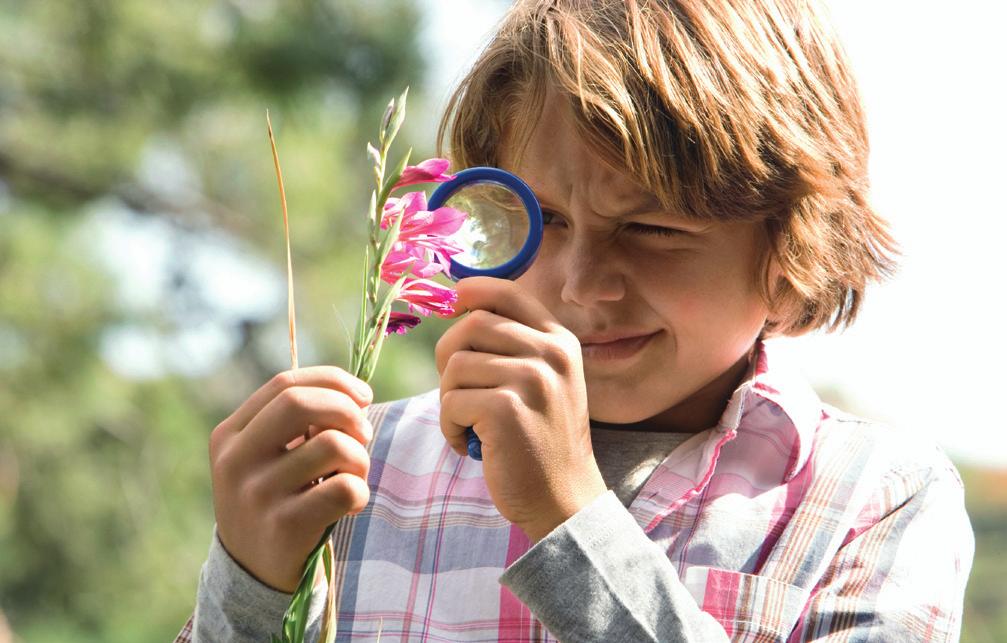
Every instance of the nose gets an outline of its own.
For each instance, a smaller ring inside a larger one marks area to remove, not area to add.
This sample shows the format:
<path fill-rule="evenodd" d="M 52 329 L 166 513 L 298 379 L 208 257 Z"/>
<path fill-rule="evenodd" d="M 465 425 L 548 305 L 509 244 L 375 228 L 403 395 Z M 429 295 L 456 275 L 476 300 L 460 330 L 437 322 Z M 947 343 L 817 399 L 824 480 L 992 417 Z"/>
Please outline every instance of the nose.
<path fill-rule="evenodd" d="M 562 273 L 563 283 L 561 294 L 562 301 L 586 307 L 605 301 L 618 301 L 624 298 L 626 288 L 625 277 L 620 268 L 621 263 L 616 255 L 617 250 L 608 238 L 589 237 L 589 234 L 579 230 L 562 250 L 560 259 L 562 264 L 559 268 Z"/>

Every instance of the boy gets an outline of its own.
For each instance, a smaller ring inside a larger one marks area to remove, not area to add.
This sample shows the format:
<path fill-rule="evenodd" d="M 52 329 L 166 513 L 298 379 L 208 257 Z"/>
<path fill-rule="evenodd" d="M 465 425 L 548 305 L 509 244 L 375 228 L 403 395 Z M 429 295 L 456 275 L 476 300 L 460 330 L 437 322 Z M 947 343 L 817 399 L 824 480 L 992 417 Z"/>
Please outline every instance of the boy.
<path fill-rule="evenodd" d="M 213 431 L 210 445 L 217 527 L 201 580 L 193 628 L 196 640 L 263 640 L 277 630 L 304 560 L 328 523 L 336 522 L 338 638 L 400 640 L 724 641 L 729 640 L 956 640 L 973 544 L 957 471 L 935 446 L 911 434 L 873 425 L 822 403 L 762 340 L 852 323 L 868 282 L 892 272 L 895 247 L 884 222 L 867 206 L 867 141 L 859 100 L 844 54 L 816 3 L 789 0 L 606 2 L 528 0 L 517 2 L 451 101 L 440 132 L 449 132 L 454 167 L 497 164 L 525 178 L 543 204 L 546 230 L 539 258 L 517 282 L 472 277 L 457 284 L 459 320 L 437 343 L 440 390 L 371 407 L 369 389 L 337 368 L 314 367 L 278 374 Z M 483 442 L 483 463 L 465 457 L 466 426 L 472 426 Z M 326 588 L 318 588 L 313 605 L 315 637 Z M 296 438 L 310 426 L 313 438 L 301 444 Z"/>

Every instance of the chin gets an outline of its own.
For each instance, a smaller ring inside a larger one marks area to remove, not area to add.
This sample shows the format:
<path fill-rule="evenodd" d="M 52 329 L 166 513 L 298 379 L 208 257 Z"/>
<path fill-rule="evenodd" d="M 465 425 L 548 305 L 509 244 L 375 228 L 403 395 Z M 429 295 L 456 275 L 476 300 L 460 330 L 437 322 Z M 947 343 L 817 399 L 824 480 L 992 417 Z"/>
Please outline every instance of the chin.
<path fill-rule="evenodd" d="M 634 387 L 629 391 L 607 391 L 593 395 L 589 386 L 588 393 L 588 407 L 591 420 L 611 424 L 631 424 L 645 421 L 680 402 L 680 399 L 661 400 L 652 407 L 640 403 L 640 389 Z M 652 401 L 652 397 L 644 396 Z"/>

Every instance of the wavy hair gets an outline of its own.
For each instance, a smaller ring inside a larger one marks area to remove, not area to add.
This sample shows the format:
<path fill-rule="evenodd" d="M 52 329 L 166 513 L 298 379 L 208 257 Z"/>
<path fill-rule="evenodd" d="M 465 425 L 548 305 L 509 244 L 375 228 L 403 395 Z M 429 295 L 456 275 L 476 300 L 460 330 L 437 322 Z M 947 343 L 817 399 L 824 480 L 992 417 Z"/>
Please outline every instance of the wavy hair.
<path fill-rule="evenodd" d="M 812 0 L 517 0 L 449 101 L 438 131 L 439 154 L 449 139 L 448 155 L 458 167 L 498 164 L 503 143 L 522 152 L 550 87 L 568 99 L 580 136 L 603 160 L 655 195 L 664 208 L 700 219 L 763 220 L 769 242 L 760 262 L 760 290 L 772 313 L 763 335 L 796 335 L 820 328 L 833 330 L 854 322 L 868 282 L 886 277 L 895 271 L 898 249 L 886 222 L 868 205 L 868 140 L 860 97 L 846 56 L 822 6 Z"/>

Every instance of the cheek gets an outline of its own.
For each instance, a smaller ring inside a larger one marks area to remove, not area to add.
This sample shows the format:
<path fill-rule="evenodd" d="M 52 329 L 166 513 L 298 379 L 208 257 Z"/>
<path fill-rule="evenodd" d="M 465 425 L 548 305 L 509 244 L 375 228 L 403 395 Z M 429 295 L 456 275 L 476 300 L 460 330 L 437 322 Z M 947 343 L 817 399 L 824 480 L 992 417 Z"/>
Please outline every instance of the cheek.
<path fill-rule="evenodd" d="M 677 256 L 666 256 L 640 268 L 638 284 L 643 292 L 649 293 L 648 298 L 667 320 L 679 325 L 683 331 L 689 326 L 695 326 L 699 332 L 707 333 L 711 330 L 726 325 L 760 325 L 765 307 L 759 294 L 753 273 L 744 261 L 720 260 L 697 253 L 683 253 Z"/>
<path fill-rule="evenodd" d="M 551 310 L 553 309 L 552 301 L 556 298 L 550 294 L 557 291 L 556 285 L 550 282 L 550 276 L 555 275 L 555 271 L 549 268 L 541 253 L 533 264 L 520 276 L 515 281 L 525 291 Z"/>

